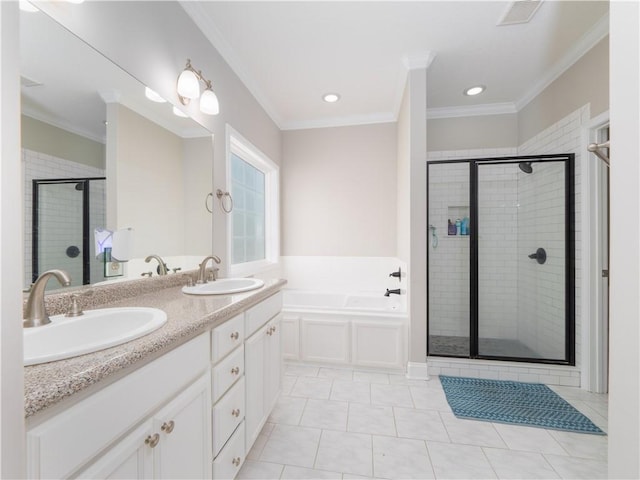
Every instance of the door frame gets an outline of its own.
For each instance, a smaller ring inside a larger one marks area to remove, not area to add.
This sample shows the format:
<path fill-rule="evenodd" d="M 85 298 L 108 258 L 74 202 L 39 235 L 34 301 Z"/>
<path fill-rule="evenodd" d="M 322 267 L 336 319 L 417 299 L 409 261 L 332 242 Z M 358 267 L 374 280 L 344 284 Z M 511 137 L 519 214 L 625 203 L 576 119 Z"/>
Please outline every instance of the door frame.
<path fill-rule="evenodd" d="M 583 272 L 581 290 L 582 331 L 581 380 L 582 389 L 598 393 L 606 393 L 608 389 L 608 353 L 609 349 L 608 328 L 608 305 L 605 296 L 607 292 L 602 281 L 602 272 L 606 259 L 604 254 L 608 249 L 607 241 L 603 234 L 608 228 L 606 217 L 603 213 L 608 194 L 604 185 L 603 171 L 607 168 L 599 158 L 587 150 L 588 144 L 601 142 L 599 135 L 602 129 L 609 125 L 609 110 L 594 117 L 583 130 L 582 141 L 582 196 L 581 201 L 583 206 L 581 219 L 583 228 L 582 267 Z"/>

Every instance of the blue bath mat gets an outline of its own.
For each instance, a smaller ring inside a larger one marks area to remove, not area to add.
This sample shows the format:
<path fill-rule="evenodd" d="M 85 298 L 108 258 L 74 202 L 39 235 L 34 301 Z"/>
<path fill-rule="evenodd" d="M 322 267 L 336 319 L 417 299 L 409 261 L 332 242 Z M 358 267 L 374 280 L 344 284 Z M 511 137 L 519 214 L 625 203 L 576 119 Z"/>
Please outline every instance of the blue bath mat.
<path fill-rule="evenodd" d="M 440 379 L 448 402 L 456 417 L 502 423 L 515 424 L 574 432 L 598 434 L 604 435 L 605 433 L 580 412 L 545 385 L 519 382 L 444 376 L 440 375 Z"/>

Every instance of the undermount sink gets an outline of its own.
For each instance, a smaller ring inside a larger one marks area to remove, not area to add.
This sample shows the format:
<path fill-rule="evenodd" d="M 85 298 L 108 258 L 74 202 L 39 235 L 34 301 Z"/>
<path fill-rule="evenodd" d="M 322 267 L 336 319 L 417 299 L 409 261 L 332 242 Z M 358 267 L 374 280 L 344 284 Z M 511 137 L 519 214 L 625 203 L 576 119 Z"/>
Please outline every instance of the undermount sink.
<path fill-rule="evenodd" d="M 265 284 L 263 280 L 252 278 L 226 278 L 202 284 L 197 284 L 193 286 L 186 286 L 182 288 L 182 291 L 187 294 L 196 295 L 221 295 L 239 293 L 256 289 L 261 287 Z"/>
<path fill-rule="evenodd" d="M 83 315 L 76 317 L 66 317 L 62 315 L 50 316 L 51 323 L 43 326 L 24 329 L 24 362 L 25 366 L 69 358 L 119 345 L 146 335 L 159 328 L 168 320 L 165 312 L 155 308 L 133 307 L 86 310 Z"/>

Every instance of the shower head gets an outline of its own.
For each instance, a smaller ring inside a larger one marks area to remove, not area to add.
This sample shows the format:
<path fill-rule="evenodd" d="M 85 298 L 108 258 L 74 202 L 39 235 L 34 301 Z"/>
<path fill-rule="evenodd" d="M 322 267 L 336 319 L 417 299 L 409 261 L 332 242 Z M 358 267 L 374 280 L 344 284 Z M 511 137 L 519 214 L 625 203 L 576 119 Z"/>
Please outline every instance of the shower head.
<path fill-rule="evenodd" d="M 521 171 L 525 172 L 523 173 L 531 174 L 533 171 L 532 167 L 531 162 L 520 162 L 518 165 Z"/>

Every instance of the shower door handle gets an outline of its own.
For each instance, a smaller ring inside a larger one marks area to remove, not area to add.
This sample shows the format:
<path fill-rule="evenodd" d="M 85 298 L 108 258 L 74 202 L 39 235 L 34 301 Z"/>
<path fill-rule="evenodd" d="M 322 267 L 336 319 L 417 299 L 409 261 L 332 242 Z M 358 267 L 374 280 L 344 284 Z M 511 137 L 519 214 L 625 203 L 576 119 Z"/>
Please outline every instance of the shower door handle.
<path fill-rule="evenodd" d="M 547 256 L 546 251 L 542 248 L 538 248 L 535 252 L 527 256 L 531 259 L 535 259 L 539 264 L 543 264 L 546 262 Z"/>

